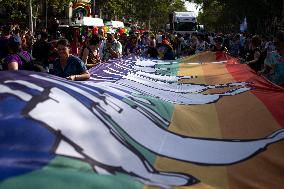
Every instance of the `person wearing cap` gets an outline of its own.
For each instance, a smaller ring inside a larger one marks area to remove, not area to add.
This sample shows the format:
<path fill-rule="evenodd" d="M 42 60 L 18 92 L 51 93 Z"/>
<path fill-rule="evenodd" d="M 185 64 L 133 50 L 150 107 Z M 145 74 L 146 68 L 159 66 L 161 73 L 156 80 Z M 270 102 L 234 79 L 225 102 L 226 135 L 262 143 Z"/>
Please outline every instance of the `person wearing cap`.
<path fill-rule="evenodd" d="M 107 38 L 106 43 L 103 50 L 103 61 L 106 61 L 110 59 L 117 58 L 121 57 L 122 53 L 122 46 L 120 42 L 116 40 L 114 34 L 112 33 L 107 33 Z"/>
<path fill-rule="evenodd" d="M 77 57 L 70 54 L 70 45 L 67 39 L 60 39 L 57 43 L 56 45 L 58 53 L 59 58 L 55 60 L 53 67 L 53 71 L 54 75 L 68 79 L 73 81 L 88 80 L 90 77 L 90 75 L 87 69 L 87 68 L 81 59 Z"/>
<path fill-rule="evenodd" d="M 26 67 L 27 62 L 33 61 L 31 56 L 27 51 L 23 51 L 21 45 L 21 41 L 20 37 L 16 36 L 11 36 L 8 41 L 8 53 L 9 53 L 4 60 L 4 70 L 24 70 L 28 69 Z"/>

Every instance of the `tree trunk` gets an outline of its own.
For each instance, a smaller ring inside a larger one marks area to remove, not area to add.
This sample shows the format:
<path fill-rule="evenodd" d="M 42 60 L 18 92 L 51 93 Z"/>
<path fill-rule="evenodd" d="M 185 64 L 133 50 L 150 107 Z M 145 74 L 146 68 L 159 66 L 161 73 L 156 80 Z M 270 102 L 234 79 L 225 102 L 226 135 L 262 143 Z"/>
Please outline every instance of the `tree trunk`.
<path fill-rule="evenodd" d="M 282 13 L 281 26 L 282 31 L 284 28 L 284 0 L 282 0 Z"/>

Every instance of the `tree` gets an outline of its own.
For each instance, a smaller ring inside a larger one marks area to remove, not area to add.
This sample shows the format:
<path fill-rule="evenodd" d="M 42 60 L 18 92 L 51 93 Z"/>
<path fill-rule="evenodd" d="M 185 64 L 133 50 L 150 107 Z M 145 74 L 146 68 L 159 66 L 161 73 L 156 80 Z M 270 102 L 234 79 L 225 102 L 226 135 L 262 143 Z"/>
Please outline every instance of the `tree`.
<path fill-rule="evenodd" d="M 106 1 L 99 1 L 99 5 L 98 5 L 101 9 L 104 15 L 102 16 L 106 16 L 110 19 L 115 19 L 115 16 L 120 19 L 125 18 L 129 20 L 140 22 L 147 22 L 148 27 L 152 27 L 156 29 L 164 28 L 164 26 L 168 21 L 168 15 L 173 11 L 184 11 L 186 10 L 184 6 L 184 1 L 180 0 L 142 0 L 144 1 L 138 0 L 110 0 Z"/>
<path fill-rule="evenodd" d="M 213 1 L 205 0 L 189 0 L 189 2 L 193 2 L 198 4 L 202 6 L 203 10 L 199 17 L 202 22 L 212 30 L 220 29 L 220 26 L 225 26 L 234 30 L 234 31 L 238 31 L 239 25 L 245 17 L 247 18 L 250 32 L 254 32 L 263 33 L 272 32 L 276 29 L 272 24 L 276 18 L 281 18 L 281 9 L 278 8 L 282 6 L 282 2 L 277 0 L 252 0 L 248 1 L 244 0 L 211 0 Z"/>
<path fill-rule="evenodd" d="M 173 11 L 186 11 L 183 0 L 124 0 L 101 0 L 97 2 L 98 7 L 100 8 L 104 18 L 107 17 L 110 19 L 120 19 L 125 18 L 130 19 L 134 21 L 148 23 L 148 26 L 157 29 L 164 28 L 164 25 L 168 22 L 168 18 L 169 14 Z M 26 20 L 28 13 L 28 7 L 29 0 L 6 0 L 1 2 L 1 6 L 5 7 L 7 12 L 13 12 L 8 18 L 16 21 Z M 76 0 L 48 0 L 49 14 L 51 16 L 56 13 L 60 13 L 69 6 L 70 2 L 75 2 Z M 32 0 L 34 10 L 38 10 L 36 6 L 45 7 L 45 0 Z M 41 15 L 37 15 L 38 17 Z"/>

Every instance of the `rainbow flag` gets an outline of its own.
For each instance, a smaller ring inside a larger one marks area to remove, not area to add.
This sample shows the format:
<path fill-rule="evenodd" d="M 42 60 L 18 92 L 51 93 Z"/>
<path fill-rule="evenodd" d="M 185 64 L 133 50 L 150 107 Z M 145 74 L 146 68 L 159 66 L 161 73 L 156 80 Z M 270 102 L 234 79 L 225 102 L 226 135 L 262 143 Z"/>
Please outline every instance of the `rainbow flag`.
<path fill-rule="evenodd" d="M 284 181 L 284 128 L 284 89 L 271 83 L 253 72 L 247 65 L 239 64 L 237 60 L 220 53 L 205 52 L 201 54 L 185 58 L 181 60 L 167 61 L 155 60 L 134 56 L 109 61 L 90 70 L 92 76 L 89 81 L 73 82 L 47 74 L 24 71 L 12 72 L 0 72 L 0 189 L 49 189 L 106 188 L 137 189 L 164 188 L 221 189 L 282 188 Z"/>

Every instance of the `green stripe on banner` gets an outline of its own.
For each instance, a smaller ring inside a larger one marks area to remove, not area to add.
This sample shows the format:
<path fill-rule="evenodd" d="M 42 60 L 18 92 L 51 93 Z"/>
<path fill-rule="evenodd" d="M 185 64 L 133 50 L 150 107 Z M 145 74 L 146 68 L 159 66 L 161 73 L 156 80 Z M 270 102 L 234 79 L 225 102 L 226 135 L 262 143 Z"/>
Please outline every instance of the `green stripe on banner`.
<path fill-rule="evenodd" d="M 171 103 L 170 103 L 163 101 L 159 100 L 156 98 L 148 96 L 136 94 L 131 94 L 134 96 L 138 96 L 136 97 L 142 98 L 150 102 L 152 104 L 143 103 L 143 105 L 154 111 L 161 116 L 161 117 L 169 122 L 171 121 L 174 110 L 174 105 Z M 134 105 L 135 104 L 131 101 L 129 101 L 126 99 L 122 100 L 124 101 L 131 106 L 132 105 Z M 168 125 L 163 125 L 164 128 L 168 128 L 170 126 Z"/>
<path fill-rule="evenodd" d="M 179 59 L 178 61 L 174 60 L 176 61 L 163 61 L 164 64 L 158 63 L 155 67 L 157 71 L 155 71 L 159 74 L 172 76 L 176 76 L 180 68 L 179 64 L 180 66 L 180 62 L 181 63 Z"/>
<path fill-rule="evenodd" d="M 102 189 L 106 188 L 125 189 L 143 189 L 143 184 L 137 181 L 131 177 L 123 174 L 111 175 L 104 175 L 96 174 L 88 163 L 83 162 L 79 160 L 58 156 L 46 166 L 43 169 L 36 171 L 20 176 L 9 179 L 5 181 L 0 184 L 0 189 L 61 189 L 74 189 L 95 188 Z"/>
<path fill-rule="evenodd" d="M 142 95 L 134 95 L 140 97 L 141 97 L 151 102 L 151 105 L 147 104 L 143 104 L 152 110 L 156 112 L 158 112 L 159 115 L 169 122 L 170 122 L 173 114 L 174 109 L 174 105 L 170 103 L 163 102 L 159 100 L 155 99 L 151 97 L 147 97 Z M 156 160 L 156 155 L 151 152 L 133 140 L 124 133 L 123 130 L 118 127 L 117 129 L 121 135 L 123 135 L 124 138 L 141 153 L 142 153 L 145 158 L 146 158 L 153 166 Z M 131 106 L 134 106 L 135 104 L 127 99 L 122 100 Z M 170 126 L 165 124 L 164 124 L 162 125 L 164 128 L 168 128 Z"/>
<path fill-rule="evenodd" d="M 164 119 L 170 123 L 173 115 L 174 109 L 174 105 L 170 103 L 165 102 L 149 96 L 141 95 L 137 94 L 133 94 L 131 95 L 136 96 L 144 99 L 150 102 L 151 104 L 152 105 L 145 103 L 141 102 L 139 103 L 143 103 L 144 106 L 146 106 L 150 109 L 158 114 Z M 108 122 L 112 122 L 114 127 L 116 127 L 116 131 L 117 131 L 133 146 L 154 166 L 154 164 L 156 160 L 156 155 L 151 152 L 142 146 L 132 139 L 117 125 L 110 120 Z M 179 68 L 179 64 L 178 63 L 172 64 L 172 62 L 168 62 L 165 64 L 159 64 L 156 66 L 157 72 L 166 70 L 167 73 L 162 73 L 166 75 L 176 76 L 178 72 Z M 123 99 L 123 101 L 133 107 L 137 105 L 131 101 L 127 99 Z M 162 124 L 160 125 L 166 129 L 169 127 L 169 124 Z"/>

